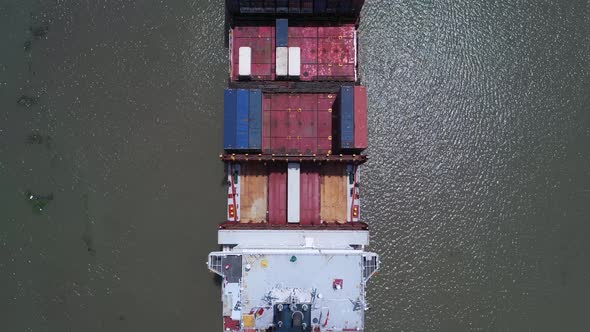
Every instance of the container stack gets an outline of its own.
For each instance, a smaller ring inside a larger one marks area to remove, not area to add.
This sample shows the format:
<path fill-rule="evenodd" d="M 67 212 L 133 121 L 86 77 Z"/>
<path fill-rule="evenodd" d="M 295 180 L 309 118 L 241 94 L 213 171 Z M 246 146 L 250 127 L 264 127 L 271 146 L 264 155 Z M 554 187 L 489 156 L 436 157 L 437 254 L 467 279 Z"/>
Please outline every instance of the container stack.
<path fill-rule="evenodd" d="M 286 14 L 294 16 L 314 16 L 318 17 L 335 14 L 339 15 L 354 16 L 359 14 L 364 3 L 364 0 L 253 0 L 249 1 L 239 0 L 227 0 L 226 7 L 231 14 L 248 15 L 273 14 Z"/>
<path fill-rule="evenodd" d="M 368 108 L 367 91 L 358 79 L 358 22 L 363 0 L 225 0 L 229 22 L 229 86 L 224 93 L 224 153 L 220 156 L 225 166 L 227 190 L 226 220 L 219 226 L 218 241 L 224 250 L 209 254 L 208 268 L 222 277 L 223 332 L 290 331 L 319 332 L 364 330 L 365 284 L 378 267 L 378 255 L 364 251 L 368 243 L 368 226 L 362 220 L 360 167 L 368 158 L 363 153 L 368 145 Z"/>
<path fill-rule="evenodd" d="M 258 89 L 226 89 L 224 95 L 224 149 L 227 151 L 260 151 L 262 147 L 262 92 Z"/>

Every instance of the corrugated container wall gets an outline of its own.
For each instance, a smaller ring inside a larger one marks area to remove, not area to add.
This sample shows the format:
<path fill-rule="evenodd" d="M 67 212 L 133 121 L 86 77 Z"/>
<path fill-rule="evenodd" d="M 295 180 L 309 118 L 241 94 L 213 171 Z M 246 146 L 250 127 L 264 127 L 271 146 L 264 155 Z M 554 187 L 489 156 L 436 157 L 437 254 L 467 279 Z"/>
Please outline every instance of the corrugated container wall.
<path fill-rule="evenodd" d="M 339 98 L 340 102 L 339 105 L 340 133 L 339 131 L 340 139 L 340 148 L 345 149 L 349 149 L 354 147 L 354 88 L 351 86 L 342 86 Z"/>
<path fill-rule="evenodd" d="M 354 146 L 355 149 L 363 150 L 368 147 L 368 134 L 367 115 L 368 107 L 367 92 L 366 87 L 362 86 L 355 86 L 354 89 Z"/>
<path fill-rule="evenodd" d="M 269 167 L 268 197 L 269 224 L 285 224 L 287 221 L 287 171 L 285 165 L 281 166 L 273 166 Z"/>
<path fill-rule="evenodd" d="M 261 90 L 250 90 L 249 101 L 249 108 L 248 135 L 249 143 L 248 145 L 250 150 L 258 150 L 262 149 L 262 94 Z"/>
<path fill-rule="evenodd" d="M 249 90 L 245 89 L 238 89 L 237 94 L 237 117 L 236 140 L 236 149 L 248 149 L 249 140 L 248 137 L 248 131 L 249 109 Z"/>
<path fill-rule="evenodd" d="M 300 176 L 300 216 L 302 225 L 315 225 L 320 224 L 320 166 L 313 164 L 302 164 Z"/>
<path fill-rule="evenodd" d="M 276 47 L 288 47 L 288 19 L 277 19 L 276 22 Z"/>
<path fill-rule="evenodd" d="M 224 94 L 224 149 L 232 149 L 236 148 L 236 123 L 237 115 L 236 111 L 237 107 L 237 91 L 232 89 L 225 89 Z"/>

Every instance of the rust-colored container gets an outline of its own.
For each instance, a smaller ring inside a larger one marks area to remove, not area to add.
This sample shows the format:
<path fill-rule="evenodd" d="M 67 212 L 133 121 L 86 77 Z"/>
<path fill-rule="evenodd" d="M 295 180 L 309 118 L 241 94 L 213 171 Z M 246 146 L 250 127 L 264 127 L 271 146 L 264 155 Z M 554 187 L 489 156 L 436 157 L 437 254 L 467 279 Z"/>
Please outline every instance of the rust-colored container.
<path fill-rule="evenodd" d="M 286 224 L 287 220 L 287 175 L 285 164 L 270 167 L 269 171 L 268 194 L 268 198 L 269 224 Z"/>
<path fill-rule="evenodd" d="M 354 128 L 354 148 L 362 150 L 366 149 L 368 145 L 368 137 L 367 114 L 367 92 L 366 87 L 362 86 L 354 86 L 354 121 L 355 119 Z"/>
<path fill-rule="evenodd" d="M 300 221 L 302 225 L 313 225 L 320 224 L 320 168 L 315 164 L 304 164 L 301 166 L 300 181 Z"/>

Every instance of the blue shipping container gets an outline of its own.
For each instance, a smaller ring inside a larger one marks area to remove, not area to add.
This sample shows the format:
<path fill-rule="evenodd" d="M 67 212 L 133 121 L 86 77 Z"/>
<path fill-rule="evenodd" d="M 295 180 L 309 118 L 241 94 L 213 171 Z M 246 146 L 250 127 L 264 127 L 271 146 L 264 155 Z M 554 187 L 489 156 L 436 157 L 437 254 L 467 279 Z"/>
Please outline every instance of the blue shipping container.
<path fill-rule="evenodd" d="M 249 149 L 256 150 L 260 150 L 262 147 L 262 94 L 261 90 L 255 89 L 257 90 L 250 90 L 249 101 L 249 121 L 248 125 L 249 135 Z"/>
<path fill-rule="evenodd" d="M 236 111 L 237 107 L 237 91 L 232 89 L 225 89 L 224 94 L 224 149 L 234 149 L 236 146 L 236 123 L 237 115 Z"/>
<path fill-rule="evenodd" d="M 315 0 L 314 3 L 314 14 L 324 14 L 326 11 L 326 0 Z"/>
<path fill-rule="evenodd" d="M 276 47 L 287 47 L 288 45 L 288 19 L 277 19 L 276 22 Z"/>
<path fill-rule="evenodd" d="M 350 86 L 342 86 L 340 93 L 340 148 L 354 148 L 354 87 Z"/>
<path fill-rule="evenodd" d="M 245 89 L 238 89 L 237 94 L 237 112 L 236 123 L 237 121 L 236 130 L 236 149 L 248 149 L 248 135 L 249 101 L 249 90 Z"/>

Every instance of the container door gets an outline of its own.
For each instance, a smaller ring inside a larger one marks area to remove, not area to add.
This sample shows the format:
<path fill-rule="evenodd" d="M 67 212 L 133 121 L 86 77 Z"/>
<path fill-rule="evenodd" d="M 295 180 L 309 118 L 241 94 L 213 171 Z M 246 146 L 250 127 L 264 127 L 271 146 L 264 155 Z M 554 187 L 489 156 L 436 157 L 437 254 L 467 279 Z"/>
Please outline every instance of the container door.
<path fill-rule="evenodd" d="M 301 209 L 301 225 L 315 225 L 320 224 L 320 171 L 319 166 L 312 164 L 302 164 L 301 169 L 301 175 L 300 179 L 301 185 L 301 195 L 300 199 Z"/>
<path fill-rule="evenodd" d="M 268 187 L 268 174 L 264 165 L 256 163 L 245 163 L 241 165 L 241 179 L 240 184 L 241 188 L 240 207 L 240 221 L 244 223 L 261 223 L 267 221 Z"/>
<path fill-rule="evenodd" d="M 286 224 L 287 220 L 287 174 L 285 164 L 281 165 L 270 167 L 269 172 L 268 197 L 268 206 L 269 224 Z"/>
<path fill-rule="evenodd" d="M 321 170 L 322 174 L 321 181 L 321 212 L 321 219 L 327 223 L 342 223 L 346 222 L 347 214 L 347 184 L 346 165 L 342 164 L 327 164 L 322 166 Z"/>

